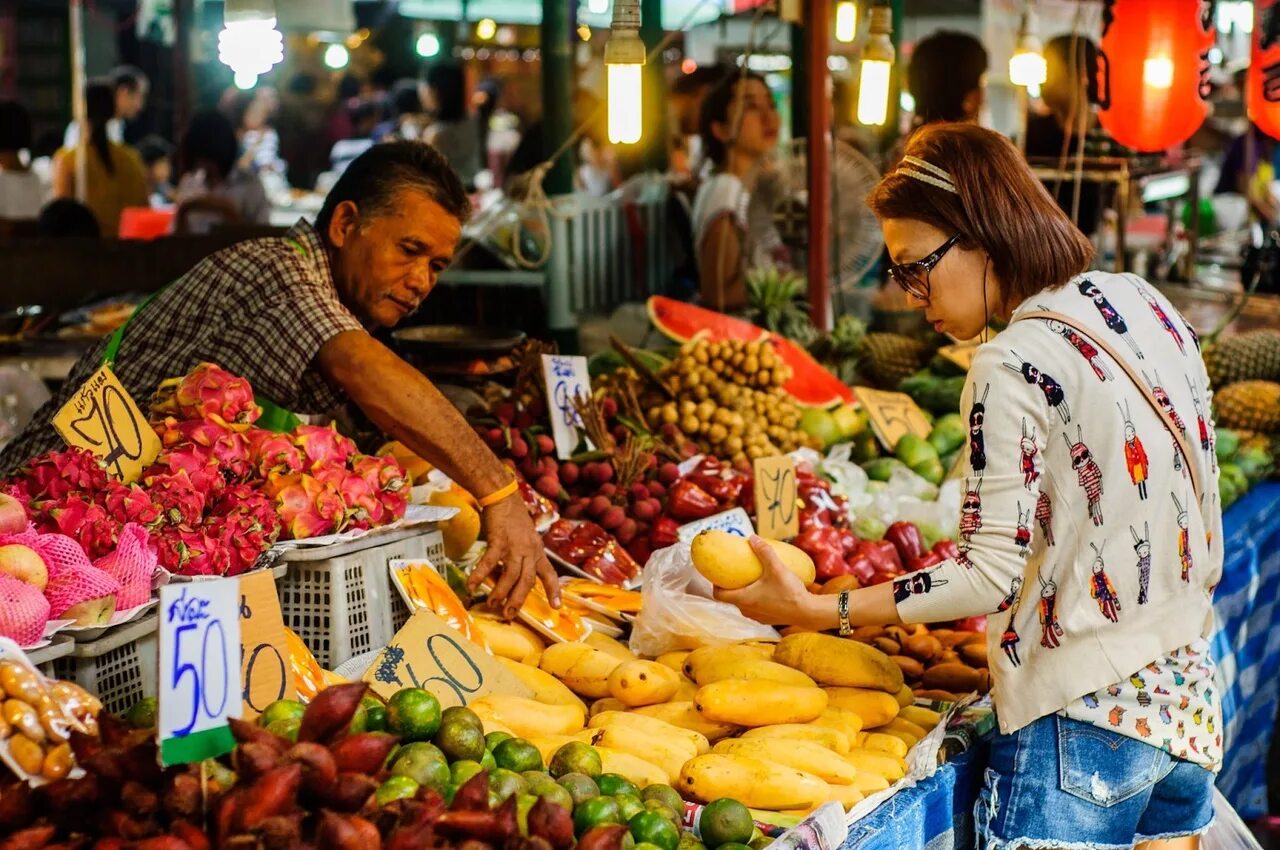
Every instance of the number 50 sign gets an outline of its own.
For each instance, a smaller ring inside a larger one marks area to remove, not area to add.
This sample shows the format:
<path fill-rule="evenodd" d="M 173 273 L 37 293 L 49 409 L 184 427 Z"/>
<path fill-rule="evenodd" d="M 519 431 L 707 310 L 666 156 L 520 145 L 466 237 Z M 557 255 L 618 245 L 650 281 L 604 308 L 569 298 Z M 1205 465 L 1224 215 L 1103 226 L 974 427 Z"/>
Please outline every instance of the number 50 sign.
<path fill-rule="evenodd" d="M 160 590 L 159 661 L 159 704 L 158 727 L 161 761 L 165 765 L 193 762 L 230 752 L 236 745 L 226 721 L 242 714 L 240 674 L 241 663 L 239 582 L 234 578 L 163 586 Z"/>

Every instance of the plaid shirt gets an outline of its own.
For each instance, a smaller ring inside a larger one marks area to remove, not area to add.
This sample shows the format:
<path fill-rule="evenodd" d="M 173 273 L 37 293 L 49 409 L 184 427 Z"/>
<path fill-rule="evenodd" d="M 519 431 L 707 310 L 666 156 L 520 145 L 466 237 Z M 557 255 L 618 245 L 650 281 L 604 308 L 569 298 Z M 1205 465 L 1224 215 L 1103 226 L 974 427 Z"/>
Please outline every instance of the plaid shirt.
<path fill-rule="evenodd" d="M 185 374 L 201 362 L 209 361 L 248 379 L 256 393 L 297 414 L 329 413 L 345 401 L 312 365 L 323 343 L 341 333 L 365 328 L 339 300 L 326 250 L 313 226 L 301 220 L 285 236 L 242 242 L 209 256 L 151 301 L 128 325 L 114 365 L 115 374 L 143 409 L 162 380 Z M 24 431 L 0 455 L 0 470 L 14 470 L 34 456 L 64 445 L 49 423 L 75 390 L 102 365 L 108 341 L 104 339 L 78 360 L 59 393 L 37 412 Z"/>

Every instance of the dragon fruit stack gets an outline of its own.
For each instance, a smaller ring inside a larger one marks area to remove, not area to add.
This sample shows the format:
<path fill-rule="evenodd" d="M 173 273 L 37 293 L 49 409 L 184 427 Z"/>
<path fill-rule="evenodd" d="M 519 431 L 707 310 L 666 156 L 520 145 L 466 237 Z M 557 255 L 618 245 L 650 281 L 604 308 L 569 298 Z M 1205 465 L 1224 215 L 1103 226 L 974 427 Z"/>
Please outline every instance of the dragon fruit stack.
<path fill-rule="evenodd" d="M 38 530 L 59 532 L 75 539 L 94 560 L 116 550 L 125 523 L 135 523 L 146 531 L 162 566 L 174 573 L 192 575 L 236 575 L 248 570 L 279 537 L 301 538 L 386 524 L 404 515 L 409 487 L 405 470 L 394 458 L 359 455 L 354 444 L 331 427 L 301 426 L 289 433 L 270 432 L 253 426 L 260 414 L 248 381 L 206 362 L 182 378 L 164 382 L 152 404 L 153 424 L 161 440 L 163 450 L 135 485 L 109 480 L 104 467 L 89 453 L 72 449 L 36 457 L 6 488 L 27 507 Z"/>

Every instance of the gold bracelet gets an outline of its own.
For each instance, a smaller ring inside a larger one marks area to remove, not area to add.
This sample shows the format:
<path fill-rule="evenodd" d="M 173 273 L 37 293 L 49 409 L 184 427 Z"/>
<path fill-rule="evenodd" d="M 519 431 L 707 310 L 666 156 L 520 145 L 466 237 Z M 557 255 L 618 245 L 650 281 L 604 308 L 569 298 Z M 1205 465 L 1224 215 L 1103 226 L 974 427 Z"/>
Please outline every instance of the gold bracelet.
<path fill-rule="evenodd" d="M 846 636 L 852 634 L 853 629 L 850 620 L 849 610 L 850 592 L 846 590 L 839 593 L 838 596 L 837 609 L 839 621 L 839 635 Z"/>
<path fill-rule="evenodd" d="M 477 500 L 477 504 L 482 509 L 490 507 L 500 502 L 514 493 L 518 490 L 519 484 L 517 479 L 513 478 L 510 482 L 501 488 L 486 496 Z"/>

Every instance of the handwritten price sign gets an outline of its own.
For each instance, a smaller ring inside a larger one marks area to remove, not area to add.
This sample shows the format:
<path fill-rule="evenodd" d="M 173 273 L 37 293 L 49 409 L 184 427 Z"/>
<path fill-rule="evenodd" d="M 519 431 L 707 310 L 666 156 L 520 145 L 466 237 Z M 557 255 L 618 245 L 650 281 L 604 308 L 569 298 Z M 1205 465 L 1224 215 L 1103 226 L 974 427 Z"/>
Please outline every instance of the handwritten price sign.
<path fill-rule="evenodd" d="M 239 579 L 240 605 L 239 615 L 240 629 L 243 717 L 255 718 L 274 700 L 296 698 L 296 691 L 287 658 L 288 652 L 282 615 L 274 578 L 268 569 L 244 575 Z"/>
<path fill-rule="evenodd" d="M 740 507 L 685 524 L 679 527 L 677 533 L 678 539 L 682 542 L 689 543 L 700 533 L 707 530 L 719 530 L 742 537 L 750 537 L 754 532 L 750 517 L 744 509 Z"/>
<path fill-rule="evenodd" d="M 498 693 L 528 697 L 532 692 L 491 655 L 430 611 L 419 609 L 375 660 L 362 678 L 374 691 L 387 699 L 405 687 L 421 687 L 434 694 L 442 706 L 465 705 L 487 694 Z"/>
<path fill-rule="evenodd" d="M 779 540 L 785 540 L 795 536 L 799 529 L 799 517 L 797 485 L 793 459 L 788 456 L 774 456 L 754 460 L 754 491 L 757 521 L 757 533 L 762 537 Z"/>
<path fill-rule="evenodd" d="M 230 752 L 236 746 L 226 721 L 242 714 L 235 672 L 240 666 L 240 583 L 234 578 L 161 587 L 160 591 L 158 735 L 163 766 L 203 760 Z"/>
<path fill-rule="evenodd" d="M 582 422 L 574 406 L 574 398 L 591 394 L 591 388 L 587 360 L 580 356 L 542 355 L 544 380 L 557 456 L 562 460 L 569 458 L 574 452 L 580 440 Z"/>
<path fill-rule="evenodd" d="M 136 404 L 108 366 L 104 365 L 88 379 L 54 417 L 53 427 L 69 446 L 85 449 L 102 458 L 117 478 L 127 483 L 137 480 L 143 469 L 151 464 L 160 451 L 160 440 Z"/>
<path fill-rule="evenodd" d="M 883 391 L 865 387 L 855 387 L 854 392 L 867 413 L 874 432 L 886 450 L 893 451 L 901 437 L 908 433 L 924 438 L 930 433 L 931 427 L 924 413 L 907 394 Z"/>

